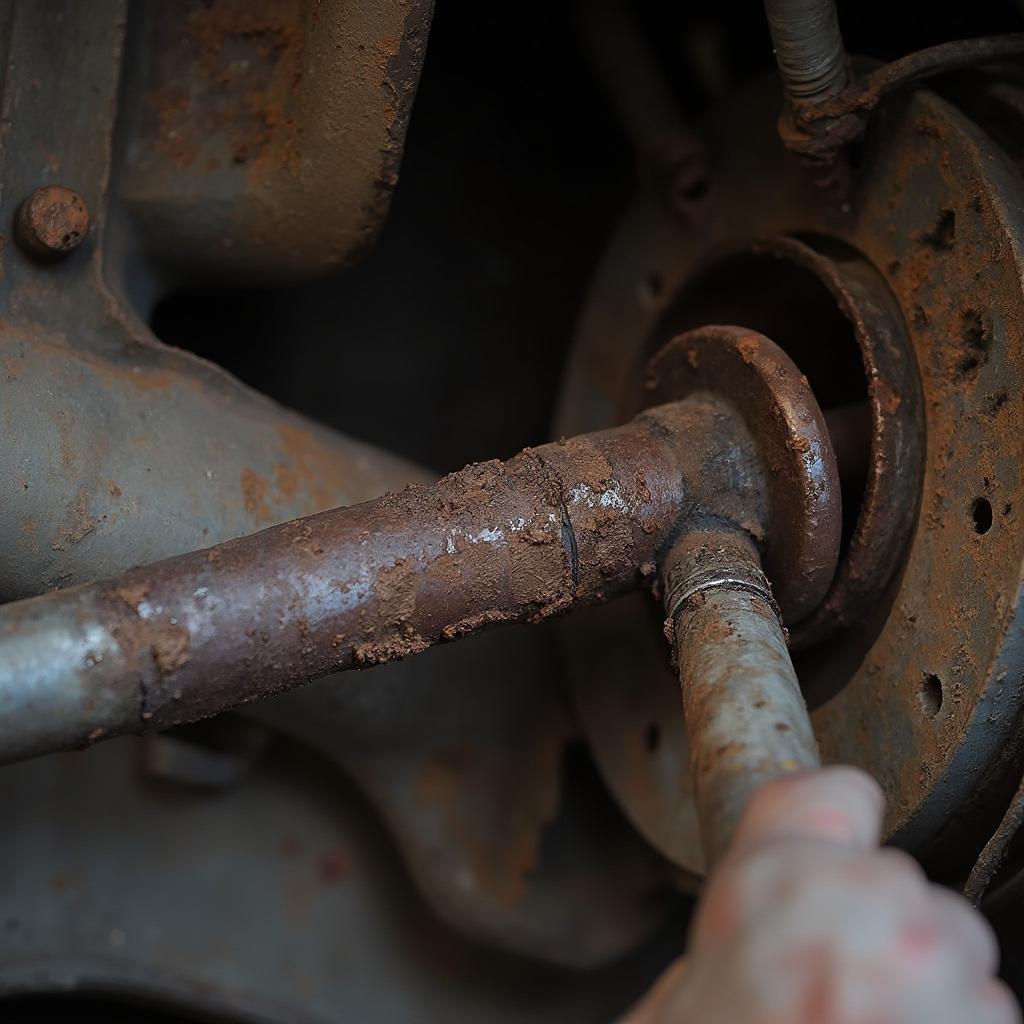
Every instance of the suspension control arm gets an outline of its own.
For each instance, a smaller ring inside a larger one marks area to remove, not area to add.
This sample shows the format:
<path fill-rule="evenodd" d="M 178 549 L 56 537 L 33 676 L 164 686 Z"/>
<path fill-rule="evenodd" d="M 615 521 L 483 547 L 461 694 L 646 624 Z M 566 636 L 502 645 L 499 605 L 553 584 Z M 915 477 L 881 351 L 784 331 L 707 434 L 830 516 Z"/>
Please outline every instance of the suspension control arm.
<path fill-rule="evenodd" d="M 427 487 L 412 487 L 359 505 L 325 512 L 100 581 L 0 607 L 0 762 L 83 745 L 111 736 L 155 730 L 205 717 L 331 672 L 388 662 L 500 622 L 537 621 L 653 583 L 657 565 L 678 535 L 701 516 L 727 521 L 763 542 L 781 601 L 795 619 L 820 602 L 834 573 L 839 541 L 838 481 L 823 419 L 799 371 L 767 338 L 738 328 L 714 328 L 682 335 L 651 365 L 650 408 L 622 427 L 526 450 L 508 461 L 474 464 Z"/>

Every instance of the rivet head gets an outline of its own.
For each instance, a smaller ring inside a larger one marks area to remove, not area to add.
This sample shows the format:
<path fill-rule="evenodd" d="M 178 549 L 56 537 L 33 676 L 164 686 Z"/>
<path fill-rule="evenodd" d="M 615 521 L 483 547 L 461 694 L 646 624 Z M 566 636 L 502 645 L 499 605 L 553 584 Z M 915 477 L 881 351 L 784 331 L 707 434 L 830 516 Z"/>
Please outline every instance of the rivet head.
<path fill-rule="evenodd" d="M 82 243 L 88 234 L 90 223 L 86 204 L 79 194 L 63 186 L 51 185 L 35 189 L 20 205 L 15 216 L 15 235 L 22 248 L 37 258 L 51 260 L 65 257 Z"/>

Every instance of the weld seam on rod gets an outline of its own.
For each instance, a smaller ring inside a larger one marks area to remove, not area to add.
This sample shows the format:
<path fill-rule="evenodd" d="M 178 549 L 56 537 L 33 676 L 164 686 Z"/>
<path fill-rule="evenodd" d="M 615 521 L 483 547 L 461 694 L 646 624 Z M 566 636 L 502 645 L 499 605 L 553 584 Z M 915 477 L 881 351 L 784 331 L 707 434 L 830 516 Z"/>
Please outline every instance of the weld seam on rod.
<path fill-rule="evenodd" d="M 728 846 L 749 799 L 760 786 L 785 774 L 821 766 L 811 723 L 786 644 L 786 632 L 752 538 L 737 527 L 694 530 L 677 541 L 662 567 L 670 636 L 686 722 L 698 820 L 708 865 L 714 863 Z M 702 601 L 687 601 L 700 593 Z"/>
<path fill-rule="evenodd" d="M 721 577 L 693 583 L 680 594 L 676 592 L 684 587 L 685 583 L 676 585 L 665 595 L 666 616 L 674 621 L 682 607 L 692 596 L 714 590 L 730 590 L 748 593 L 763 599 L 774 612 L 781 625 L 782 621 L 781 613 L 769 588 L 746 580 L 730 577 Z"/>

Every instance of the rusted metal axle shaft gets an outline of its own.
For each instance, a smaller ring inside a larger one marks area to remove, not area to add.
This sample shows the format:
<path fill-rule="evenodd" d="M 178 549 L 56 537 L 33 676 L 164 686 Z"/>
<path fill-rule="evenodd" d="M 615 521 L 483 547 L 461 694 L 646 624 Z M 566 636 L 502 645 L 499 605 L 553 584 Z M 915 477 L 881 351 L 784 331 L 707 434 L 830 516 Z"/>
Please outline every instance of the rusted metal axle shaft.
<path fill-rule="evenodd" d="M 668 554 L 662 567 L 667 621 L 686 719 L 698 817 L 708 868 L 717 860 L 729 843 L 747 803 L 759 787 L 782 775 L 821 766 L 817 745 L 787 645 L 779 611 L 762 570 L 757 550 L 746 533 L 715 526 L 683 535 Z"/>
<path fill-rule="evenodd" d="M 624 426 L 526 450 L 508 461 L 472 465 L 429 486 L 413 486 L 359 505 L 328 511 L 101 581 L 0 607 L 0 762 L 86 745 L 102 738 L 167 728 L 265 697 L 330 672 L 373 665 L 407 656 L 497 623 L 536 621 L 640 587 L 656 578 L 658 563 L 678 536 L 698 521 L 731 524 L 762 544 L 780 603 L 792 618 L 808 615 L 826 595 L 837 563 L 840 533 L 838 476 L 825 422 L 801 373 L 770 339 L 740 327 L 710 327 L 687 333 L 663 348 L 649 369 L 650 408 Z"/>
<path fill-rule="evenodd" d="M 0 761 L 10 761 L 58 749 L 79 747 L 109 736 L 166 728 L 272 694 L 326 673 L 391 661 L 498 622 L 537 620 L 641 586 L 689 515 L 711 511 L 764 531 L 767 486 L 755 444 L 735 408 L 704 394 L 647 411 L 622 427 L 524 451 L 509 461 L 472 465 L 427 487 L 417 486 L 358 505 L 326 512 L 100 581 L 0 608 Z"/>

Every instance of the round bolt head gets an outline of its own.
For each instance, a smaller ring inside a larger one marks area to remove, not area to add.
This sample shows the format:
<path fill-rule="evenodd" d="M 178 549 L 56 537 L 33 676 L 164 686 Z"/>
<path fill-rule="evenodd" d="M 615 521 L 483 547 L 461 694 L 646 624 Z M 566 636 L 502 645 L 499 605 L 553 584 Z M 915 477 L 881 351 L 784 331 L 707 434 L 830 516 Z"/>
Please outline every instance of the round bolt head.
<path fill-rule="evenodd" d="M 83 198 L 72 190 L 58 185 L 36 188 L 19 206 L 15 220 L 15 234 L 20 245 L 31 255 L 44 259 L 56 259 L 66 256 L 83 242 L 89 230 L 89 214 Z"/>

